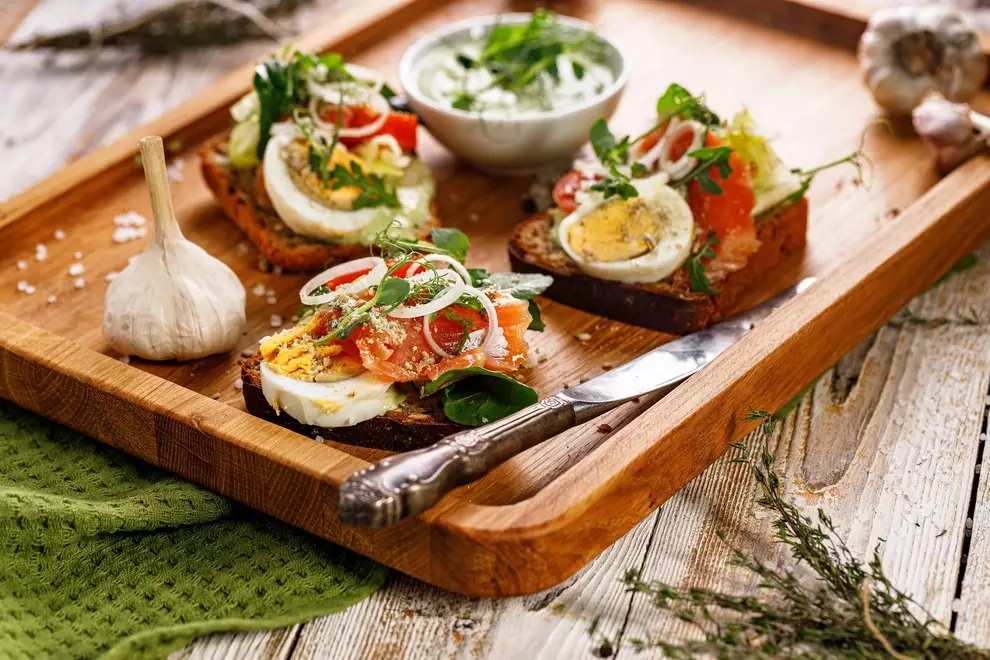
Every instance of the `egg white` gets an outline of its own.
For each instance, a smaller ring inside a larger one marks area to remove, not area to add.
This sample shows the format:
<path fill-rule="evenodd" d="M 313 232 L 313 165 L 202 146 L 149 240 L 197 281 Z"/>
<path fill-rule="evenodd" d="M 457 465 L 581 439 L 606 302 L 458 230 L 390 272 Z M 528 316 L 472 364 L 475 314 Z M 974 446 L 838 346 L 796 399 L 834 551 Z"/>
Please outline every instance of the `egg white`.
<path fill-rule="evenodd" d="M 683 197 L 667 185 L 668 177 L 664 172 L 650 177 L 631 181 L 642 200 L 662 206 L 664 216 L 664 233 L 652 251 L 632 259 L 613 262 L 602 262 L 590 260 L 570 247 L 568 236 L 571 227 L 605 202 L 601 193 L 591 192 L 582 195 L 579 207 L 561 221 L 558 227 L 558 236 L 560 244 L 569 257 L 574 260 L 582 271 L 597 278 L 628 283 L 650 283 L 665 279 L 680 267 L 689 257 L 694 237 L 694 221 L 692 212 Z"/>
<path fill-rule="evenodd" d="M 414 228 L 428 218 L 435 185 L 427 167 L 415 159 L 408 169 L 406 178 L 395 189 L 401 208 L 395 209 L 381 207 L 347 210 L 332 209 L 314 200 L 296 186 L 290 174 L 288 165 L 282 154 L 284 146 L 294 139 L 289 135 L 273 135 L 266 146 L 263 163 L 263 173 L 266 192 L 280 219 L 293 231 L 307 237 L 334 242 L 369 243 L 376 232 L 394 220 L 399 227 Z"/>
<path fill-rule="evenodd" d="M 277 374 L 262 361 L 260 368 L 262 390 L 267 401 L 275 410 L 288 415 L 304 424 L 330 428 L 354 425 L 381 415 L 399 406 L 404 398 L 391 383 L 378 378 L 371 372 L 367 371 L 358 376 L 334 382 L 320 383 L 300 380 Z"/>

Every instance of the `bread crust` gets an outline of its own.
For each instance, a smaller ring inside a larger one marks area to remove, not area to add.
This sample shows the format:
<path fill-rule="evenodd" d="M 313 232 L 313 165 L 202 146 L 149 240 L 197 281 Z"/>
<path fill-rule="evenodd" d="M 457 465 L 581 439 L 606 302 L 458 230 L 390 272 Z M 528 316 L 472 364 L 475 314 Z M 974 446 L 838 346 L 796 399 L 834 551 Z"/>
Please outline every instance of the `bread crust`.
<path fill-rule="evenodd" d="M 320 437 L 342 443 L 396 452 L 404 452 L 429 446 L 446 436 L 469 428 L 450 421 L 444 416 L 437 398 L 420 399 L 413 394 L 399 407 L 381 416 L 347 427 L 328 428 L 302 424 L 287 414 L 277 412 L 267 401 L 262 391 L 260 375 L 261 353 L 240 361 L 243 386 L 242 390 L 247 412 L 311 438 Z"/>
<path fill-rule="evenodd" d="M 267 260 L 287 271 L 317 271 L 334 264 L 368 255 L 369 246 L 358 244 L 335 245 L 305 237 L 295 233 L 281 221 L 266 199 L 260 199 L 255 189 L 255 169 L 239 173 L 230 167 L 227 155 L 229 131 L 207 140 L 198 150 L 203 176 L 227 217 L 242 230 Z M 433 229 L 440 226 L 433 206 L 432 218 L 420 229 L 419 238 L 427 239 Z"/>
<path fill-rule="evenodd" d="M 517 225 L 507 246 L 513 271 L 552 275 L 554 282 L 543 295 L 558 302 L 612 319 L 672 334 L 689 334 L 719 321 L 725 313 L 733 309 L 746 291 L 756 282 L 766 279 L 777 265 L 793 254 L 802 251 L 806 242 L 808 207 L 806 197 L 780 207 L 756 218 L 757 235 L 762 244 L 743 269 L 731 273 L 716 285 L 721 293 L 712 295 L 692 291 L 687 273 L 682 269 L 667 283 L 629 284 L 587 276 L 561 249 L 550 241 L 551 218 L 546 214 L 540 214 Z"/>

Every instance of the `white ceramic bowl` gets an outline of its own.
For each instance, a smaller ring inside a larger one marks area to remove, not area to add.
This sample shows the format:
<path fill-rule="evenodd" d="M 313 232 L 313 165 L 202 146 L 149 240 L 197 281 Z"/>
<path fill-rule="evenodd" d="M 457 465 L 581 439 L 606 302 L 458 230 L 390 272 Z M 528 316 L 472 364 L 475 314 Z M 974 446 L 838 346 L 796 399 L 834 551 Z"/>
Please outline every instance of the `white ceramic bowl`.
<path fill-rule="evenodd" d="M 601 37 L 606 46 L 606 64 L 615 74 L 615 81 L 591 100 L 561 109 L 510 117 L 458 110 L 431 99 L 421 89 L 419 83 L 419 67 L 423 57 L 429 53 L 439 44 L 456 44 L 463 41 L 483 38 L 495 23 L 516 24 L 528 22 L 533 15 L 527 13 L 511 13 L 498 16 L 484 16 L 452 23 L 418 40 L 404 53 L 399 66 L 400 81 L 412 106 L 433 136 L 452 151 L 484 170 L 501 174 L 528 174 L 545 165 L 571 157 L 588 139 L 590 127 L 600 118 L 608 119 L 616 108 L 629 76 L 628 63 L 620 50 L 613 42 Z M 595 29 L 588 22 L 559 15 L 558 20 L 565 28 L 583 32 Z"/>

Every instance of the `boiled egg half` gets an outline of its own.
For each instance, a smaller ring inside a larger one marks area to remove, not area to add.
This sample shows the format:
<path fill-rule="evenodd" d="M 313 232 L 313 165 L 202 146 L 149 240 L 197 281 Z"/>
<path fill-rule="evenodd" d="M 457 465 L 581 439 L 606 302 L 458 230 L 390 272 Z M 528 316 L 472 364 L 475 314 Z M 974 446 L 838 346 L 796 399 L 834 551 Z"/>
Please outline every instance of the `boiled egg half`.
<path fill-rule="evenodd" d="M 273 135 L 266 146 L 263 161 L 263 175 L 266 192 L 278 216 L 290 229 L 304 236 L 333 242 L 370 243 L 376 233 L 393 221 L 399 227 L 414 229 L 429 219 L 435 183 L 427 167 L 420 161 L 413 159 L 406 170 L 404 177 L 396 182 L 396 194 L 400 204 L 400 208 L 376 207 L 356 209 L 350 208 L 358 193 L 354 188 L 329 189 L 311 172 L 293 171 L 286 157 L 289 149 L 298 148 L 297 138 L 292 135 Z M 339 144 L 330 165 L 358 162 L 364 172 L 369 172 L 369 166 Z M 303 190 L 297 182 L 310 180 L 310 194 Z"/>
<path fill-rule="evenodd" d="M 263 361 L 260 366 L 260 378 L 264 395 L 269 404 L 277 411 L 284 413 L 304 424 L 330 428 L 354 425 L 381 415 L 399 406 L 405 397 L 390 382 L 382 380 L 368 370 L 358 375 L 333 382 L 313 382 L 290 377 L 276 373 Z"/>
<path fill-rule="evenodd" d="M 689 205 L 679 193 L 667 185 L 668 176 L 662 173 L 646 178 L 632 180 L 639 195 L 626 200 L 616 196 L 605 200 L 600 193 L 592 192 L 584 195 L 578 208 L 562 220 L 558 227 L 559 244 L 584 272 L 597 278 L 630 283 L 649 283 L 666 279 L 689 258 L 694 236 L 694 220 Z"/>

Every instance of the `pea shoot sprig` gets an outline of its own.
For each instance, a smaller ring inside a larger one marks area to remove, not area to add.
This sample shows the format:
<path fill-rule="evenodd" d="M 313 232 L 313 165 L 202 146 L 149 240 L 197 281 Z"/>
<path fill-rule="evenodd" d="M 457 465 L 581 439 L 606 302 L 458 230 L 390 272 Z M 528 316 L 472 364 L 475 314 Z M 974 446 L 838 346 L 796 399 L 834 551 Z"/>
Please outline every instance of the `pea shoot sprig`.
<path fill-rule="evenodd" d="M 634 162 L 629 166 L 631 149 L 670 121 L 675 116 L 700 122 L 707 127 L 719 126 L 721 120 L 704 102 L 703 98 L 692 94 L 683 87 L 675 83 L 670 85 L 657 102 L 656 112 L 659 118 L 657 123 L 634 139 L 627 135 L 618 140 L 611 132 L 603 118 L 599 120 L 591 127 L 590 142 L 597 158 L 608 171 L 609 175 L 592 185 L 591 189 L 602 193 L 605 199 L 616 196 L 626 199 L 638 196 L 636 188 L 631 184 L 632 179 L 647 174 L 647 169 L 642 163 Z M 721 189 L 711 176 L 710 169 L 715 166 L 723 179 L 732 172 L 727 159 L 732 150 L 727 147 L 704 147 L 687 154 L 701 161 L 691 172 L 675 183 L 680 186 L 696 178 L 704 190 L 713 194 L 721 194 Z"/>
<path fill-rule="evenodd" d="M 585 65 L 571 56 L 578 54 L 589 61 L 604 62 L 604 42 L 592 33 L 576 34 L 563 28 L 554 13 L 543 9 L 533 11 L 532 19 L 526 23 L 513 25 L 497 24 L 489 34 L 477 59 L 461 53 L 457 57 L 457 62 L 465 69 L 487 69 L 494 78 L 484 89 L 472 92 L 463 89 L 452 96 L 452 108 L 468 111 L 477 109 L 479 95 L 490 89 L 499 88 L 519 94 L 530 92 L 537 88 L 543 92 L 547 76 L 555 83 L 560 82 L 559 57 L 568 57 L 575 78 L 582 80 L 586 73 Z"/>

